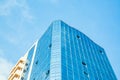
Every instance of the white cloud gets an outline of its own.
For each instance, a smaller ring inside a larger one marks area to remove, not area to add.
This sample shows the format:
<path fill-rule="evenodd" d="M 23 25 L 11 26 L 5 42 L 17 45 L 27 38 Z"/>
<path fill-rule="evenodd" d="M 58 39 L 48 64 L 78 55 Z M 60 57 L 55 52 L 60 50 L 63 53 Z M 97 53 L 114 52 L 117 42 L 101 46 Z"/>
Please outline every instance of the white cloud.
<path fill-rule="evenodd" d="M 11 69 L 13 67 L 13 63 L 12 63 L 5 59 L 0 57 L 0 80 L 7 80 Z"/>
<path fill-rule="evenodd" d="M 2 56 L 4 52 L 1 48 L 0 51 L 0 56 Z"/>
<path fill-rule="evenodd" d="M 0 7 L 0 16 L 7 16 L 11 14 L 12 14 L 12 9 L 17 8 L 19 8 L 17 9 L 21 12 L 20 13 L 24 19 L 31 20 L 33 19 L 33 17 L 30 13 L 28 3 L 27 5 L 27 0 L 3 0 L 5 1 L 1 2 Z"/>
<path fill-rule="evenodd" d="M 22 11 L 22 14 L 25 19 L 28 19 L 26 20 L 31 22 L 32 21 L 34 17 L 32 15 L 31 16 L 27 10 L 23 10 L 25 11 Z"/>
<path fill-rule="evenodd" d="M 9 14 L 12 7 L 14 7 L 16 4 L 16 0 L 3 0 L 5 1 L 1 2 L 0 7 L 0 15 L 5 16 Z"/>
<path fill-rule="evenodd" d="M 14 45 L 16 45 L 20 42 L 17 40 L 21 38 L 15 36 L 12 34 L 5 34 L 7 35 L 2 37 L 5 39 L 10 43 Z"/>
<path fill-rule="evenodd" d="M 60 0 L 50 0 L 50 2 L 54 4 L 58 4 Z"/>

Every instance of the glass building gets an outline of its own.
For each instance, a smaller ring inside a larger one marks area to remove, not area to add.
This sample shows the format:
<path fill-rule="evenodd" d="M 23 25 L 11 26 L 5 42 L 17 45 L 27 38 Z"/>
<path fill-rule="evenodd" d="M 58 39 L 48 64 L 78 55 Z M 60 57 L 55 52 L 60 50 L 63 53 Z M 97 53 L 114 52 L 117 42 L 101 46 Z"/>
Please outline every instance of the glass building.
<path fill-rule="evenodd" d="M 26 71 L 24 72 L 23 73 L 23 77 L 22 75 L 21 80 L 117 80 L 117 79 L 111 66 L 109 61 L 103 48 L 98 45 L 89 38 L 86 35 L 79 31 L 71 27 L 60 20 L 57 20 L 52 23 L 47 30 L 39 40 L 37 40 L 26 54 L 27 54 L 27 62 L 25 63 L 29 64 L 25 66 Z"/>

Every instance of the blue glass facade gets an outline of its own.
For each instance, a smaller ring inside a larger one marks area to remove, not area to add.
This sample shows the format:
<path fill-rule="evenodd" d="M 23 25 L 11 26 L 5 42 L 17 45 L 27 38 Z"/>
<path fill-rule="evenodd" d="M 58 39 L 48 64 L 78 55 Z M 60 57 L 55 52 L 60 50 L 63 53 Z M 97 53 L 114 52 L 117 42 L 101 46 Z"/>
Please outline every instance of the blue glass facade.
<path fill-rule="evenodd" d="M 44 34 L 33 46 L 28 52 L 28 70 L 25 74 L 24 79 L 27 80 L 117 80 L 115 75 L 109 62 L 105 52 L 104 49 L 95 43 L 85 35 L 81 32 L 71 27 L 63 22 L 59 20 L 60 21 L 54 21 L 50 26 L 46 32 Z"/>

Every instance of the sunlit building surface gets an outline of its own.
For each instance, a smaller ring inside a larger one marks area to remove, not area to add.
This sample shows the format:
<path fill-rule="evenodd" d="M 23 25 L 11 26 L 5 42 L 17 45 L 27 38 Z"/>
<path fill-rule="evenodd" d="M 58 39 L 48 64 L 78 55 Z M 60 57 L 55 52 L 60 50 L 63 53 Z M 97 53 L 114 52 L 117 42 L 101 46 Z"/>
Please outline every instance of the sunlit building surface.
<path fill-rule="evenodd" d="M 9 76 L 8 79 L 9 80 L 21 80 L 24 76 L 24 75 L 28 68 L 27 66 L 28 64 L 27 59 L 27 55 L 25 55 L 25 56 L 20 58 L 20 59 L 11 71 Z"/>
<path fill-rule="evenodd" d="M 27 65 L 25 65 L 25 71 L 22 71 L 22 75 L 21 80 L 117 80 L 113 70 L 111 66 L 104 50 L 104 49 L 95 43 L 85 35 L 81 32 L 71 27 L 63 22 L 59 20 L 58 21 L 54 21 L 49 27 L 42 37 L 38 40 L 37 40 L 26 54 L 27 54 Z"/>

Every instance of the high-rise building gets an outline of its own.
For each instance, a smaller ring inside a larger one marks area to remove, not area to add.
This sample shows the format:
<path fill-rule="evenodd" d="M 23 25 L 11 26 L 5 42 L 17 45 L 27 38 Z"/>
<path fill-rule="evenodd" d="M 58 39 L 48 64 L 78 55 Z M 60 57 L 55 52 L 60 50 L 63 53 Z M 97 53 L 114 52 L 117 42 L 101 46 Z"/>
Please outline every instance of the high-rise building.
<path fill-rule="evenodd" d="M 22 78 L 24 76 L 24 72 L 25 72 L 27 68 L 26 65 L 28 64 L 27 61 L 27 55 L 25 55 L 25 56 L 20 58 L 20 59 L 11 71 L 9 76 L 8 79 L 9 80 L 21 80 L 21 76 Z"/>
<path fill-rule="evenodd" d="M 63 22 L 59 20 L 58 21 L 54 21 L 49 27 L 47 30 L 39 40 L 37 40 L 26 54 L 27 55 L 27 59 L 26 61 L 27 65 L 24 65 L 25 67 L 22 72 L 23 72 L 22 77 L 21 75 L 21 80 L 117 80 L 117 79 L 111 66 L 104 50 L 104 49 L 95 43 L 84 34 L 81 32 L 71 27 Z"/>

